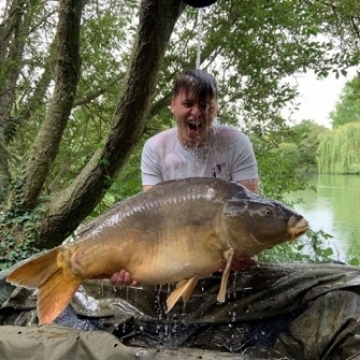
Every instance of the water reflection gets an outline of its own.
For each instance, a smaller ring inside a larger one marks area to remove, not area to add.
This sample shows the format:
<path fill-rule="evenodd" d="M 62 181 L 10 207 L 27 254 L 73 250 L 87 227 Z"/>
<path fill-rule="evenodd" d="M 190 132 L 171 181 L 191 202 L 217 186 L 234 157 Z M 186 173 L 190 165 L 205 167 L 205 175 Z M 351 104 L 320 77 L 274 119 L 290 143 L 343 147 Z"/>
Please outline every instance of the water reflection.
<path fill-rule="evenodd" d="M 316 231 L 321 230 L 332 235 L 332 239 L 327 240 L 334 251 L 334 259 L 344 261 L 348 261 L 355 258 L 360 259 L 360 219 L 358 202 L 360 199 L 360 175 L 342 175 L 322 174 L 309 176 L 309 183 L 315 186 L 317 191 L 310 190 L 294 193 L 288 196 L 289 200 L 295 201 L 300 197 L 305 202 L 294 206 L 309 222 L 312 229 Z"/>

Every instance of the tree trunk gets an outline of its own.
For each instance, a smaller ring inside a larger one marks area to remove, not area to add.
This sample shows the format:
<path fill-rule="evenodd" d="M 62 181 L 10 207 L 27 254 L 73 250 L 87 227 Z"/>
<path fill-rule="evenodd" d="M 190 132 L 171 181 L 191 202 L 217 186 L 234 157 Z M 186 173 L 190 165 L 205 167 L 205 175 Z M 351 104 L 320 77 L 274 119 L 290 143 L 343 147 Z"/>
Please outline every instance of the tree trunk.
<path fill-rule="evenodd" d="M 80 24 L 84 1 L 80 0 L 61 0 L 60 5 L 58 29 L 59 45 L 58 49 L 55 87 L 52 99 L 44 121 L 31 149 L 25 172 L 26 176 L 26 181 L 24 185 L 24 204 L 27 209 L 32 208 L 36 205 L 41 190 L 49 172 L 51 166 L 58 152 L 63 133 L 66 127 L 73 105 L 76 93 L 77 86 L 80 75 L 80 58 L 79 54 L 80 40 Z"/>
<path fill-rule="evenodd" d="M 6 199 L 11 179 L 8 164 L 10 157 L 7 147 L 9 129 L 13 127 L 14 118 L 11 117 L 17 85 L 17 80 L 21 70 L 25 39 L 28 30 L 29 22 L 29 17 L 28 13 L 29 9 L 37 0 L 29 2 L 21 0 L 14 0 L 10 5 L 8 16 L 0 26 L 0 106 L 1 110 L 0 117 L 0 184 L 2 185 L 0 189 L 0 203 Z"/>

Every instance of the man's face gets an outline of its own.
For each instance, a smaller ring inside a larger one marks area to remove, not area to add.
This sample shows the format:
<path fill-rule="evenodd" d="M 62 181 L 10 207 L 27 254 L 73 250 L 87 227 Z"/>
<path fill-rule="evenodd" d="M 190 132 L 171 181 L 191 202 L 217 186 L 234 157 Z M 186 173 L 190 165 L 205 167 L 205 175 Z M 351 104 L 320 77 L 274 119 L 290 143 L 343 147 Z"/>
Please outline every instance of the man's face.
<path fill-rule="evenodd" d="M 216 100 L 210 98 L 203 103 L 199 102 L 192 92 L 183 90 L 177 96 L 172 98 L 171 103 L 171 110 L 176 120 L 178 128 L 178 139 L 184 146 L 193 147 L 202 146 L 206 140 L 209 130 L 217 111 L 217 104 Z"/>

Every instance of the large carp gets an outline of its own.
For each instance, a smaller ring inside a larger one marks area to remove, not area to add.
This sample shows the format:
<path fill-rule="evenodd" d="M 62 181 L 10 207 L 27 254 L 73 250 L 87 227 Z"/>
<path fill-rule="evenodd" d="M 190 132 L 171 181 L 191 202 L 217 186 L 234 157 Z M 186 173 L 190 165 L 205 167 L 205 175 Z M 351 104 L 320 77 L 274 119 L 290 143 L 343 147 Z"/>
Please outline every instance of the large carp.
<path fill-rule="evenodd" d="M 87 225 L 79 234 L 75 242 L 57 247 L 32 259 L 16 268 L 7 278 L 10 283 L 27 288 L 38 288 L 38 300 L 37 307 L 40 323 L 44 324 L 53 321 L 65 308 L 82 282 L 89 278 L 108 278 L 119 269 L 126 269 L 137 282 L 148 284 L 163 284 L 176 282 L 177 286 L 167 299 L 168 312 L 179 299 L 188 300 L 200 277 L 217 271 L 226 264 L 222 277 L 218 298 L 219 303 L 225 301 L 228 277 L 233 259 L 241 255 L 254 256 L 263 250 L 284 242 L 304 233 L 309 228 L 306 220 L 300 215 L 287 208 L 281 203 L 258 196 L 240 185 L 213 178 L 187 178 L 187 179 L 165 182 L 153 187 L 147 192 L 142 192 L 119 203 Z"/>

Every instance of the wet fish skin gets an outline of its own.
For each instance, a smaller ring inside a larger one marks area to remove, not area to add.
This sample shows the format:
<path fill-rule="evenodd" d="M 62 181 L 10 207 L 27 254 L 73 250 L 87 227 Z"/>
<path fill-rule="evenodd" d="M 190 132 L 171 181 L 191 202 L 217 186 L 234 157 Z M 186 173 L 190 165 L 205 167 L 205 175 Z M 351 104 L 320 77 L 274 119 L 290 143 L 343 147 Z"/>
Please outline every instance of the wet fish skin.
<path fill-rule="evenodd" d="M 38 314 L 41 324 L 52 322 L 68 304 L 77 289 L 84 280 L 90 278 L 107 278 L 120 269 L 127 269 L 131 274 L 133 279 L 145 284 L 161 284 L 178 282 L 178 287 L 170 295 L 167 301 L 169 311 L 181 297 L 186 301 L 190 296 L 200 277 L 214 272 L 226 264 L 221 283 L 218 300 L 225 301 L 227 281 L 233 258 L 242 255 L 254 256 L 265 249 L 299 236 L 307 230 L 308 225 L 303 217 L 278 202 L 258 196 L 240 185 L 228 183 L 222 180 L 213 178 L 190 178 L 163 183 L 119 203 L 90 223 L 79 233 L 75 243 L 57 247 L 33 259 L 17 268 L 6 279 L 14 285 L 39 289 L 38 300 Z"/>

